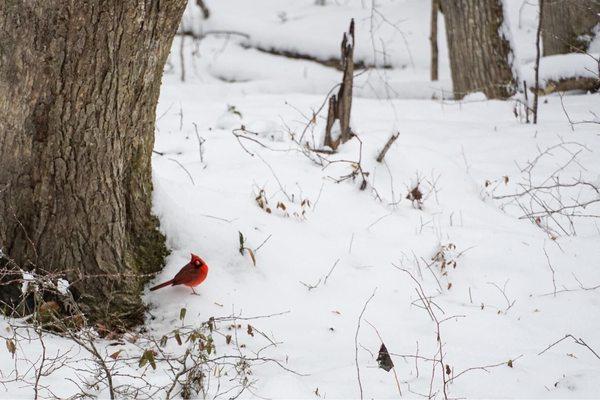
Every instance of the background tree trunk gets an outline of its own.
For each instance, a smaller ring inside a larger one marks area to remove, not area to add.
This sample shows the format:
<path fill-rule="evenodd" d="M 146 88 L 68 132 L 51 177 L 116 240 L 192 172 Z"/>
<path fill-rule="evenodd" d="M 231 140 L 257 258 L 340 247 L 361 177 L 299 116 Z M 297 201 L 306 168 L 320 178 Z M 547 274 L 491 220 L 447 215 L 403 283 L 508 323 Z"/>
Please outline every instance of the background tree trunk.
<path fill-rule="evenodd" d="M 438 81 L 438 43 L 437 38 L 438 32 L 437 28 L 438 22 L 439 0 L 431 0 L 431 9 L 430 32 L 431 60 L 430 77 L 432 81 Z"/>
<path fill-rule="evenodd" d="M 160 269 L 167 253 L 162 235 L 157 230 L 157 220 L 151 214 L 152 185 L 151 178 L 151 157 L 154 140 L 155 111 L 164 64 L 185 5 L 186 0 L 108 0 L 102 1 L 46 0 L 41 2 L 21 1 L 2 1 L 0 7 L 0 247 L 18 266 L 54 273 L 63 273 L 73 285 L 75 296 L 92 320 L 114 326 L 120 323 L 129 326 L 143 322 L 144 308 L 139 294 L 149 276 Z"/>
<path fill-rule="evenodd" d="M 544 4 L 542 26 L 543 56 L 558 54 L 563 54 L 575 52 L 586 52 L 590 42 L 593 37 L 593 28 L 600 23 L 600 19 L 598 15 L 600 12 L 600 1 L 596 0 L 546 0 Z"/>
<path fill-rule="evenodd" d="M 453 84 L 454 97 L 460 99 L 467 93 L 481 91 L 485 93 L 488 98 L 508 98 L 515 92 L 516 81 L 512 71 L 512 52 L 508 38 L 501 33 L 504 28 L 504 14 L 501 0 L 441 0 L 441 4 L 445 18 L 446 30 Z"/>

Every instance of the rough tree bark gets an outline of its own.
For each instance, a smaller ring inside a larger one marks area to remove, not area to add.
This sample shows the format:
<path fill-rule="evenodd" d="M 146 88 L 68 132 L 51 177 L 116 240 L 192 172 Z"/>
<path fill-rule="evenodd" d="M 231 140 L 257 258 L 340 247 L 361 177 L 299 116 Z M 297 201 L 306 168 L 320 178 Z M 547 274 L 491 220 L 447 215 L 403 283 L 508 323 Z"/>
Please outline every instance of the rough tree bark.
<path fill-rule="evenodd" d="M 600 1 L 596 0 L 546 0 L 543 9 L 542 37 L 543 45 L 543 56 L 576 52 L 586 52 L 590 41 L 593 37 L 593 28 L 597 26 L 600 22 L 598 15 L 600 12 Z"/>
<path fill-rule="evenodd" d="M 511 62 L 513 57 L 509 39 L 501 32 L 505 29 L 504 20 L 504 13 L 501 0 L 441 0 L 446 26 L 446 31 L 449 53 L 454 95 L 458 99 L 464 97 L 467 93 L 481 91 L 485 93 L 488 98 L 506 98 L 514 94 L 516 86 L 516 80 L 513 75 Z"/>
<path fill-rule="evenodd" d="M 347 33 L 344 33 L 341 45 L 341 59 L 340 63 L 343 74 L 342 82 L 337 94 L 330 97 L 329 102 L 329 106 L 325 134 L 324 145 L 336 150 L 340 143 L 344 143 L 351 139 L 352 135 L 350 124 L 350 120 L 352 101 L 354 69 L 354 58 L 353 60 L 355 35 L 354 32 L 354 20 L 352 19 Z M 333 138 L 333 128 L 336 120 L 339 121 L 339 126 L 340 130 L 339 137 Z"/>
<path fill-rule="evenodd" d="M 110 0 L 92 1 L 64 0 L 22 1 L 0 1 L 0 246 L 13 263 L 23 268 L 62 274 L 71 282 L 74 294 L 91 320 L 113 327 L 121 323 L 129 326 L 143 322 L 144 307 L 139 295 L 150 274 L 160 270 L 166 254 L 164 238 L 157 229 L 157 219 L 151 215 L 151 157 L 154 140 L 155 111 L 164 64 L 185 5 L 186 0 Z M 0 292 L 9 292 L 10 288 L 0 286 Z"/>

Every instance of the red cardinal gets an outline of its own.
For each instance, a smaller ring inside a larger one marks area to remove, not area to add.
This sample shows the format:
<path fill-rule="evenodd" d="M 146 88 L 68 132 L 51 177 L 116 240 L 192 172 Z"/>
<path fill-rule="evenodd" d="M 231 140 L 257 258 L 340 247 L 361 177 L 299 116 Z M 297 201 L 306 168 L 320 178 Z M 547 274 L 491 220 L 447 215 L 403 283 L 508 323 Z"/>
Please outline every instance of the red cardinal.
<path fill-rule="evenodd" d="M 199 257 L 197 255 L 191 254 L 191 261 L 178 272 L 173 279 L 150 288 L 150 292 L 167 286 L 173 286 L 182 284 L 191 288 L 195 295 L 196 293 L 193 288 L 201 284 L 206 279 L 208 272 L 208 265 Z"/>

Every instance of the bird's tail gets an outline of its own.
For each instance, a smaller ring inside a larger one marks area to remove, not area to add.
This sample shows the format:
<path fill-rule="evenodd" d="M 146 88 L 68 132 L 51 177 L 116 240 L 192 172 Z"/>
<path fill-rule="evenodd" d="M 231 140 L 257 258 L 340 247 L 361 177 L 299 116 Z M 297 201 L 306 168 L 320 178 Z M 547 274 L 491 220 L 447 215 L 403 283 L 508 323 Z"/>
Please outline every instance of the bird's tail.
<path fill-rule="evenodd" d="M 168 281 L 167 281 L 151 288 L 150 287 L 150 291 L 154 291 L 162 288 L 173 284 L 173 279 Z"/>

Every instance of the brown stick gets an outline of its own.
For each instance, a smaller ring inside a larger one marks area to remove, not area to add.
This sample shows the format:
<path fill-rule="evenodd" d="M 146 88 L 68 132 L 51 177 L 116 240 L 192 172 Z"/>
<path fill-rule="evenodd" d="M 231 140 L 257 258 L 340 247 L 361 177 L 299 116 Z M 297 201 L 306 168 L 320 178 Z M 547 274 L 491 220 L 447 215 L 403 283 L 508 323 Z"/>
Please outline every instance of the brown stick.
<path fill-rule="evenodd" d="M 381 163 L 383 160 L 389 149 L 399 136 L 399 132 L 396 132 L 398 133 L 392 135 L 388 140 L 381 151 L 380 152 L 376 159 L 377 162 Z"/>
<path fill-rule="evenodd" d="M 344 143 L 351 139 L 350 118 L 352 101 L 354 66 L 354 58 L 353 60 L 355 35 L 354 34 L 354 20 L 352 19 L 350 24 L 348 33 L 344 34 L 341 47 L 342 65 L 344 71 L 342 84 L 338 94 L 338 105 L 339 109 L 338 113 L 340 121 L 341 135 L 341 142 Z"/>
<path fill-rule="evenodd" d="M 397 374 L 394 366 L 393 365 L 392 369 L 397 387 L 399 394 L 400 397 L 402 397 L 402 393 L 401 388 Z M 379 338 L 382 344 L 384 344 L 382 337 L 376 327 L 372 324 L 369 321 L 365 320 L 374 330 Z"/>
<path fill-rule="evenodd" d="M 530 108 L 529 107 L 529 103 L 527 89 L 528 91 L 527 84 L 527 83 L 524 79 L 523 83 L 523 87 L 525 103 L 525 108 L 526 122 L 527 124 L 530 122 L 529 119 Z"/>
<path fill-rule="evenodd" d="M 543 12 L 544 0 L 539 0 L 539 16 L 538 27 L 536 35 L 536 52 L 535 75 L 535 86 L 533 108 L 533 123 L 537 125 L 538 108 L 539 86 L 539 75 L 540 53 L 540 42 L 541 30 L 543 19 Z"/>
<path fill-rule="evenodd" d="M 596 357 L 596 358 L 600 359 L 600 355 L 594 350 L 581 338 L 577 338 L 575 337 L 571 334 L 566 334 L 564 337 L 556 341 L 547 347 L 537 355 L 541 355 L 551 348 L 558 344 L 566 339 L 570 338 L 574 340 L 575 343 L 581 346 L 585 347 L 593 353 Z"/>
<path fill-rule="evenodd" d="M 196 3 L 201 10 L 203 14 L 203 18 L 207 20 L 210 16 L 210 11 L 206 5 L 205 5 L 203 0 L 196 0 Z"/>
<path fill-rule="evenodd" d="M 430 32 L 431 54 L 431 81 L 438 81 L 438 53 L 437 30 L 437 25 L 439 5 L 439 0 L 432 0 L 431 5 L 431 23 Z"/>
<path fill-rule="evenodd" d="M 360 399 L 363 400 L 363 390 L 362 383 L 360 375 L 360 369 L 358 361 L 358 336 L 362 319 L 368 305 L 375 295 L 377 288 L 375 288 L 371 296 L 367 299 L 359 316 L 357 326 L 354 340 L 355 348 L 355 363 L 357 375 L 357 379 L 360 393 Z"/>
<path fill-rule="evenodd" d="M 329 147 L 334 150 L 338 147 L 339 141 L 339 137 L 334 140 L 332 137 L 332 133 L 331 131 L 336 119 L 338 118 L 337 112 L 338 108 L 336 95 L 332 95 L 329 99 L 329 103 L 327 120 L 325 134 L 324 145 Z"/>

